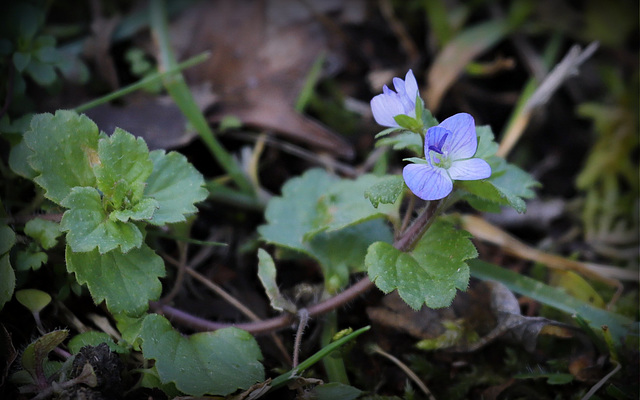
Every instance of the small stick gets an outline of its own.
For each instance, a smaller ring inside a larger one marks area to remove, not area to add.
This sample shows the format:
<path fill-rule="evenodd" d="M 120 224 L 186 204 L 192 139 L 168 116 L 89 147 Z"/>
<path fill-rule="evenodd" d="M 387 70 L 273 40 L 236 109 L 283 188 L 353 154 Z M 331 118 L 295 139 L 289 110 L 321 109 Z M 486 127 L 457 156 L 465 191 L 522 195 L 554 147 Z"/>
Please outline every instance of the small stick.
<path fill-rule="evenodd" d="M 177 243 L 179 254 L 179 260 L 176 266 L 178 271 L 174 284 L 170 292 L 163 298 L 159 302 L 163 304 L 167 304 L 172 301 L 179 292 L 182 287 L 183 279 L 184 281 L 185 270 L 188 269 L 187 263 L 188 245 L 187 243 L 177 241 L 176 245 Z"/>
<path fill-rule="evenodd" d="M 299 356 L 302 336 L 307 325 L 309 320 L 309 313 L 307 309 L 303 308 L 298 311 L 299 322 L 295 337 L 293 353 L 293 359 L 292 368 L 296 368 L 299 363 Z"/>
<path fill-rule="evenodd" d="M 256 324 L 263 322 L 256 314 L 234 297 L 228 293 L 222 288 L 193 269 L 191 265 L 187 265 L 184 269 L 185 272 L 193 277 L 241 312 Z M 275 333 L 271 333 L 272 339 L 287 361 L 291 361 L 284 345 L 280 339 Z M 171 311 L 167 312 L 167 310 L 174 310 L 160 301 L 156 302 L 152 302 L 150 307 L 157 309 L 161 309 L 163 313 L 166 312 L 168 316 L 172 316 Z M 178 261 L 167 255 L 163 255 L 166 260 L 171 264 L 179 268 L 180 264 Z"/>
<path fill-rule="evenodd" d="M 397 358 L 381 349 L 379 346 L 374 344 L 370 347 L 371 351 L 380 355 L 386 358 L 392 362 L 400 368 L 423 392 L 430 400 L 437 400 L 421 379 L 405 364 Z"/>
<path fill-rule="evenodd" d="M 165 314 L 175 321 L 199 331 L 210 331 L 232 326 L 245 330 L 253 334 L 264 334 L 285 328 L 293 322 L 291 314 L 282 314 L 271 319 L 244 323 L 227 323 L 211 321 L 197 317 L 181 310 L 166 305 L 162 305 L 157 302 L 150 302 L 151 308 Z M 400 238 L 394 242 L 394 247 L 402 251 L 408 251 L 422 235 L 438 211 L 445 208 L 457 199 L 456 194 L 451 194 L 445 202 L 431 201 L 428 206 L 423 209 L 421 213 L 407 229 Z M 313 305 L 308 308 L 309 317 L 320 315 L 335 309 L 355 299 L 375 286 L 373 282 L 365 275 L 362 279 L 338 294 L 322 302 Z"/>
<path fill-rule="evenodd" d="M 591 398 L 611 377 L 621 369 L 621 364 L 617 363 L 614 369 L 593 386 L 581 400 L 587 400 Z"/>
<path fill-rule="evenodd" d="M 565 56 L 546 77 L 526 103 L 520 115 L 508 132 L 506 132 L 500 144 L 496 154 L 505 159 L 520 138 L 529 122 L 535 109 L 542 106 L 548 102 L 550 98 L 560 87 L 567 79 L 578 74 L 578 67 L 594 54 L 598 47 L 598 42 L 593 42 L 583 50 L 578 45 L 574 45 Z"/>

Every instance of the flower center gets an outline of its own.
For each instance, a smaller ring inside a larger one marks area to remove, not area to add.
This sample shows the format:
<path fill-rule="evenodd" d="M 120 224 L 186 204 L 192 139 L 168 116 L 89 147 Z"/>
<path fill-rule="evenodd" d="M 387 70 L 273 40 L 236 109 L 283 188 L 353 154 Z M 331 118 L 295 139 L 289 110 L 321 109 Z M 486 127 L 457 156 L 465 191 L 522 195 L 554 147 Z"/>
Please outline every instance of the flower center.
<path fill-rule="evenodd" d="M 446 148 L 444 148 L 447 139 L 449 135 L 448 131 L 440 138 L 439 142 L 434 145 L 430 145 L 428 149 L 430 153 L 429 154 L 433 165 L 439 167 L 447 169 L 451 166 L 451 161 L 448 156 L 448 152 Z"/>

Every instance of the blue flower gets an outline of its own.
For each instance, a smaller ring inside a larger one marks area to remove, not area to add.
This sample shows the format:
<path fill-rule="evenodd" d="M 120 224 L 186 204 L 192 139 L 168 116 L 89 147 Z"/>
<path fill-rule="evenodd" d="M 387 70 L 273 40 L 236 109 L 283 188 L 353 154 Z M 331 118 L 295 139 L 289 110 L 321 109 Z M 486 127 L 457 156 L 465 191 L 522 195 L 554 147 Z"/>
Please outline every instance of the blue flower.
<path fill-rule="evenodd" d="M 403 177 L 410 190 L 417 196 L 425 200 L 436 200 L 446 197 L 452 190 L 454 180 L 477 180 L 491 177 L 491 168 L 485 160 L 478 158 L 473 158 L 477 149 L 477 140 L 474 120 L 472 116 L 466 113 L 460 113 L 447 118 L 437 126 L 428 129 L 424 146 L 425 159 L 413 158 L 408 160 L 415 162 L 404 167 L 403 172 Z"/>
<path fill-rule="evenodd" d="M 418 88 L 416 80 L 411 69 L 406 74 L 404 81 L 398 77 L 393 78 L 393 83 L 396 91 L 394 92 L 384 84 L 383 93 L 376 96 L 371 100 L 371 107 L 374 118 L 379 125 L 390 127 L 400 127 L 398 123 L 394 120 L 395 116 L 402 114 L 415 118 L 415 105 L 418 94 Z"/>

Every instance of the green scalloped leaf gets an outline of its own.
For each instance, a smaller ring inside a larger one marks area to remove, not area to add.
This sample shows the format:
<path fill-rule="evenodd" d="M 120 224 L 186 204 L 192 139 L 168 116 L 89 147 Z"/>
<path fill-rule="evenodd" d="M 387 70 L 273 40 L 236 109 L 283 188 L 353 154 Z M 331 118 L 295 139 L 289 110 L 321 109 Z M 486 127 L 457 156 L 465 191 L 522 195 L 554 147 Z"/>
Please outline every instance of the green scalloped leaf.
<path fill-rule="evenodd" d="M 162 383 L 174 382 L 177 388 L 183 392 L 195 396 L 201 396 L 205 394 L 218 395 L 226 395 L 240 389 L 246 389 L 256 383 L 264 380 L 264 369 L 260 361 L 262 357 L 258 344 L 248 332 L 235 328 L 226 328 L 211 332 L 198 333 L 185 337 L 173 329 L 169 321 L 157 314 L 151 314 L 144 319 L 141 335 L 143 355 L 148 359 L 156 359 L 155 365 Z"/>
<path fill-rule="evenodd" d="M 264 240 L 273 244 L 310 254 L 308 247 L 304 242 L 304 235 L 317 227 L 317 201 L 337 179 L 320 169 L 310 169 L 300 176 L 289 180 L 283 185 L 281 196 L 272 198 L 269 202 L 265 211 L 265 219 L 268 223 L 258 227 L 258 231 Z"/>
<path fill-rule="evenodd" d="M 478 140 L 478 144 L 476 152 L 474 157 L 481 158 L 488 160 L 488 158 L 495 155 L 499 147 L 498 143 L 495 141 L 495 137 L 493 132 L 490 126 L 486 125 L 482 126 L 476 126 L 476 133 Z"/>
<path fill-rule="evenodd" d="M 499 212 L 501 206 L 507 205 L 522 213 L 526 211 L 526 204 L 524 200 L 536 196 L 532 189 L 540 185 L 530 175 L 516 166 L 495 155 L 499 146 L 495 141 L 493 132 L 489 126 L 480 126 L 475 129 L 478 136 L 478 146 L 475 157 L 483 158 L 491 165 L 492 171 L 491 177 L 485 180 L 469 181 L 458 181 L 457 184 L 469 192 L 465 199 L 475 208 L 484 212 Z"/>
<path fill-rule="evenodd" d="M 375 242 L 390 242 L 394 239 L 391 230 L 384 219 L 374 219 L 336 231 L 324 232 L 314 236 L 310 241 L 305 243 L 306 252 L 313 258 L 317 260 L 322 268 L 325 280 L 325 290 L 329 293 L 335 293 L 348 284 L 350 273 L 365 271 L 364 260 L 369 245 Z"/>
<path fill-rule="evenodd" d="M 35 115 L 31 121 L 31 128 L 24 135 L 23 139 L 27 146 L 32 150 L 32 154 L 28 157 L 28 162 L 38 175 L 33 180 L 45 189 L 45 196 L 59 205 L 69 194 L 74 186 L 95 186 L 95 178 L 92 167 L 98 160 L 97 154 L 99 131 L 97 126 L 87 117 L 71 111 L 59 110 L 53 115 L 48 113 Z"/>
<path fill-rule="evenodd" d="M 499 205 L 507 205 L 513 208 L 520 213 L 526 212 L 526 204 L 524 200 L 535 197 L 535 192 L 531 189 L 541 185 L 529 174 L 518 167 L 503 160 L 497 157 L 492 157 L 488 159 L 493 172 L 491 177 L 485 180 L 467 181 L 458 181 L 457 184 L 482 201 L 493 203 Z M 482 205 L 472 200 L 468 202 L 473 206 Z M 482 212 L 486 208 L 481 208 Z"/>
<path fill-rule="evenodd" d="M 36 218 L 29 221 L 25 224 L 24 231 L 25 234 L 36 240 L 41 247 L 46 250 L 55 247 L 57 243 L 57 238 L 63 233 L 60 229 L 60 224 L 54 221 L 50 221 L 39 218 Z"/>
<path fill-rule="evenodd" d="M 111 202 L 115 209 L 129 208 L 132 204 L 136 204 L 141 199 L 145 186 L 145 181 L 153 171 L 153 163 L 150 158 L 147 146 L 142 138 L 137 138 L 120 128 L 116 128 L 112 136 L 98 140 L 98 148 L 99 164 L 94 165 L 93 169 L 97 180 L 97 187 Z"/>
<path fill-rule="evenodd" d="M 385 178 L 369 174 L 359 176 L 356 180 L 342 179 L 332 183 L 324 194 L 317 200 L 317 215 L 314 221 L 315 228 L 306 234 L 309 238 L 322 231 L 330 232 L 338 230 L 373 219 L 388 216 L 396 217 L 399 203 L 391 204 L 384 204 L 376 208 L 365 197 L 366 190 L 377 183 L 382 182 Z"/>
<path fill-rule="evenodd" d="M 37 246 L 30 246 L 25 250 L 19 250 L 16 254 L 15 261 L 15 265 L 16 271 L 37 270 L 44 264 L 48 261 L 48 257 L 46 253 L 39 251 L 35 248 Z"/>
<path fill-rule="evenodd" d="M 4 304 L 12 298 L 16 282 L 15 273 L 11 265 L 10 258 L 8 253 L 15 243 L 16 237 L 12 229 L 6 225 L 0 225 L 0 310 L 3 308 Z M 0 212 L 4 212 L 4 210 L 0 204 Z"/>
<path fill-rule="evenodd" d="M 390 146 L 395 150 L 408 149 L 417 155 L 422 155 L 423 151 L 424 141 L 421 135 L 416 133 L 407 131 L 403 131 L 394 136 L 381 139 L 376 143 L 376 147 L 385 146 L 385 145 Z"/>
<path fill-rule="evenodd" d="M 207 198 L 208 192 L 204 187 L 204 178 L 188 161 L 184 156 L 176 152 L 165 153 L 163 149 L 150 152 L 150 157 L 153 163 L 153 170 L 147 181 L 143 197 L 155 199 L 158 203 L 158 207 L 149 222 L 156 225 L 185 221 L 187 216 L 194 214 L 198 211 L 194 204 Z"/>
<path fill-rule="evenodd" d="M 12 59 L 13 61 L 14 66 L 19 73 L 23 73 L 24 70 L 30 62 L 31 60 L 31 53 L 27 53 L 16 51 L 13 55 Z"/>
<path fill-rule="evenodd" d="M 12 171 L 18 175 L 28 179 L 33 180 L 38 174 L 27 161 L 29 157 L 33 152 L 26 144 L 24 140 L 21 140 L 20 142 L 12 146 L 9 156 L 9 165 Z"/>
<path fill-rule="evenodd" d="M 399 127 L 390 127 L 381 131 L 375 135 L 375 139 L 378 139 L 382 137 L 390 134 L 396 132 L 403 131 L 406 129 Z"/>
<path fill-rule="evenodd" d="M 160 377 L 155 365 L 150 368 L 144 369 L 138 369 L 141 375 L 141 378 L 139 382 L 139 385 L 144 388 L 152 388 L 161 390 L 167 398 L 172 399 L 183 397 L 183 393 L 178 390 L 173 382 L 163 384 Z"/>
<path fill-rule="evenodd" d="M 144 198 L 129 209 L 119 210 L 112 211 L 109 215 L 110 220 L 125 222 L 130 220 L 137 221 L 150 220 L 158 207 L 158 203 L 155 199 L 149 198 Z"/>
<path fill-rule="evenodd" d="M 16 237 L 14 232 L 9 226 L 5 224 L 0 224 L 0 255 L 7 253 L 14 245 L 16 241 Z M 0 203 L 0 212 L 4 213 L 4 211 Z"/>
<path fill-rule="evenodd" d="M 140 333 L 142 329 L 143 318 L 133 317 L 127 315 L 123 313 L 114 313 L 113 316 L 115 320 L 118 331 L 122 336 L 122 340 L 129 345 L 136 351 L 140 351 Z"/>
<path fill-rule="evenodd" d="M 38 174 L 30 165 L 27 160 L 33 152 L 26 144 L 23 138 L 23 134 L 29 129 L 31 120 L 33 116 L 31 112 L 16 119 L 9 123 L 9 119 L 6 115 L 2 120 L 0 131 L 0 135 L 5 133 L 19 135 L 19 140 L 11 141 L 12 145 L 9 157 L 9 165 L 12 171 L 21 176 L 28 179 L 33 180 Z M 7 135 L 7 139 L 9 139 L 10 135 Z"/>
<path fill-rule="evenodd" d="M 75 187 L 61 204 L 69 209 L 63 215 L 60 227 L 62 231 L 67 231 L 67 243 L 74 252 L 89 252 L 97 247 L 101 255 L 117 248 L 126 253 L 132 249 L 141 247 L 143 235 L 138 226 L 131 222 L 124 222 L 110 219 L 103 207 L 103 201 L 98 191 L 91 187 Z"/>
<path fill-rule="evenodd" d="M 477 251 L 469 239 L 471 235 L 458 229 L 448 221 L 438 218 L 410 252 L 402 252 L 388 243 L 376 242 L 369 247 L 365 260 L 365 264 L 370 278 L 383 292 L 388 293 L 396 289 L 403 300 L 413 309 L 418 310 L 424 304 L 432 308 L 446 307 L 450 305 L 458 290 L 466 290 L 470 273 L 466 260 L 477 257 Z"/>
<path fill-rule="evenodd" d="M 408 130 L 417 132 L 423 129 L 423 124 L 421 116 L 419 117 L 411 117 L 405 114 L 399 114 L 393 117 L 395 121 L 399 126 Z"/>
<path fill-rule="evenodd" d="M 404 190 L 404 181 L 401 175 L 389 175 L 382 178 L 382 179 L 365 190 L 364 195 L 365 198 L 369 199 L 374 208 L 377 208 L 380 203 L 385 204 L 394 204 L 402 194 Z"/>
<path fill-rule="evenodd" d="M 15 273 L 10 263 L 9 254 L 5 254 L 0 257 L 0 311 L 3 307 L 6 302 L 8 302 L 12 298 L 15 287 L 16 282 Z"/>
<path fill-rule="evenodd" d="M 105 342 L 111 351 L 121 354 L 125 354 L 129 351 L 126 347 L 115 343 L 112 337 L 108 334 L 104 332 L 92 331 L 88 331 L 77 334 L 70 339 L 67 345 L 71 354 L 76 354 L 85 346 L 96 346 Z"/>
<path fill-rule="evenodd" d="M 73 252 L 68 245 L 66 251 L 67 270 L 76 274 L 77 281 L 81 284 L 86 284 L 96 304 L 105 301 L 108 308 L 112 313 L 122 313 L 132 316 L 139 316 L 147 310 L 149 301 L 157 300 L 161 294 L 162 288 L 159 278 L 165 275 L 164 261 L 154 251 L 144 243 L 140 248 L 134 249 L 125 254 L 117 250 L 102 254 L 95 250 L 88 252 Z"/>
<path fill-rule="evenodd" d="M 277 275 L 275 264 L 270 254 L 265 250 L 260 248 L 258 251 L 258 276 L 270 301 L 271 307 L 278 311 L 285 311 L 296 314 L 297 309 L 293 303 L 283 296 L 279 290 L 276 279 L 276 273 Z"/>
<path fill-rule="evenodd" d="M 34 60 L 28 64 L 26 70 L 27 74 L 35 81 L 42 86 L 47 86 L 55 82 L 57 78 L 56 74 L 55 69 L 52 65 L 43 63 L 39 61 Z"/>
<path fill-rule="evenodd" d="M 260 226 L 258 230 L 263 240 L 276 245 L 301 252 L 318 261 L 323 269 L 327 289 L 331 292 L 337 290 L 348 282 L 349 273 L 362 270 L 367 247 L 375 241 L 392 241 L 392 234 L 385 220 L 377 217 L 384 215 L 381 211 L 396 210 L 395 205 L 381 207 L 378 211 L 363 197 L 364 189 L 372 185 L 378 178 L 370 175 L 359 181 L 347 180 L 340 180 L 319 169 L 306 171 L 302 176 L 289 180 L 283 187 L 281 197 L 274 197 L 269 203 L 265 212 L 267 224 Z"/>

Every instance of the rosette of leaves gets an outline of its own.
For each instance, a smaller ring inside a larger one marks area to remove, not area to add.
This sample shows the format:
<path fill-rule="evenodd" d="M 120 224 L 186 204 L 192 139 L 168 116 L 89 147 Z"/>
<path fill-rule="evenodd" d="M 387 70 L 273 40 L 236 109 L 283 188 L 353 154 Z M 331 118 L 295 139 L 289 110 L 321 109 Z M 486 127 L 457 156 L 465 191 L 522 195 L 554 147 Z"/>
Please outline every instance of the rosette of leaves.
<path fill-rule="evenodd" d="M 488 179 L 455 182 L 455 188 L 462 189 L 463 198 L 473 207 L 480 211 L 487 212 L 499 212 L 503 206 L 508 206 L 523 214 L 526 210 L 525 199 L 529 199 L 535 196 L 533 188 L 541 186 L 532 176 L 517 166 L 496 155 L 498 145 L 495 141 L 493 132 L 489 126 L 479 126 L 475 128 L 478 141 L 478 146 L 474 157 L 484 159 L 491 167 L 492 174 Z M 390 128 L 380 132 L 376 137 L 380 138 L 396 131 L 400 131 L 396 135 L 378 140 L 377 145 L 392 145 L 394 150 L 407 149 L 422 157 L 422 148 L 424 140 L 418 133 L 412 132 L 405 128 Z M 374 205 L 394 203 L 407 186 L 401 183 L 400 176 L 390 176 L 384 181 L 368 189 L 366 195 Z"/>
<path fill-rule="evenodd" d="M 4 5 L 3 10 L 0 14 L 0 69 L 14 68 L 17 73 L 13 77 L 13 93 L 18 99 L 25 94 L 26 84 L 22 76 L 28 76 L 40 86 L 47 86 L 53 84 L 58 78 L 56 70 L 60 71 L 66 77 L 83 83 L 88 77 L 88 69 L 77 57 L 62 53 L 56 46 L 56 37 L 41 33 L 45 21 L 46 9 L 26 2 L 10 2 Z"/>
<path fill-rule="evenodd" d="M 32 118 L 30 128 L 24 135 L 22 144 L 12 149 L 23 154 L 31 171 L 15 171 L 32 179 L 44 189 L 46 198 L 66 209 L 60 224 L 61 231 L 66 232 L 66 253 L 67 269 L 75 274 L 79 283 L 87 285 L 96 303 L 104 300 L 111 312 L 139 315 L 147 309 L 148 302 L 158 298 L 161 292 L 160 278 L 165 273 L 163 261 L 144 241 L 147 225 L 161 226 L 183 221 L 197 210 L 194 204 L 205 199 L 207 195 L 202 175 L 179 152 L 149 151 L 144 141 L 119 128 L 110 136 L 99 132 L 98 128 L 88 117 L 69 111 L 59 111 L 54 114 L 38 114 Z"/>
<path fill-rule="evenodd" d="M 376 208 L 364 196 L 366 189 L 382 182 L 385 178 L 367 174 L 355 180 L 339 178 L 320 169 L 312 169 L 297 177 L 291 179 L 282 187 L 282 195 L 273 197 L 267 206 L 265 213 L 266 224 L 259 227 L 258 231 L 264 241 L 294 252 L 303 254 L 317 261 L 322 269 L 326 285 L 325 290 L 329 293 L 334 293 L 347 284 L 350 273 L 364 271 L 364 259 L 368 246 L 375 242 L 391 242 L 392 235 L 387 221 L 396 221 L 400 200 L 396 199 Z"/>
<path fill-rule="evenodd" d="M 401 251 L 388 243 L 376 242 L 369 246 L 366 254 L 365 263 L 370 278 L 385 294 L 397 289 L 401 298 L 414 309 L 419 309 L 424 305 L 433 308 L 446 307 L 451 304 L 458 290 L 465 290 L 469 280 L 468 260 L 477 257 L 477 252 L 470 240 L 470 235 L 459 229 L 448 217 L 438 217 L 424 235 L 414 245 L 410 251 Z M 499 212 L 502 206 L 509 206 L 522 213 L 526 211 L 525 199 L 535 196 L 533 188 L 539 185 L 527 172 L 495 155 L 498 147 L 490 127 L 482 126 L 476 128 L 478 144 L 474 157 L 484 159 L 491 167 L 491 175 L 486 179 L 455 182 L 454 188 L 461 197 L 478 210 L 488 212 Z M 394 203 L 407 189 L 400 176 L 389 175 L 367 189 L 365 194 L 373 206 Z M 394 136 L 383 138 L 378 144 L 392 145 L 394 149 L 408 149 L 420 156 L 424 139 L 401 120 L 401 128 L 393 128 L 382 131 L 377 138 L 398 131 Z M 424 121 L 425 126 L 432 125 L 434 121 Z"/>

